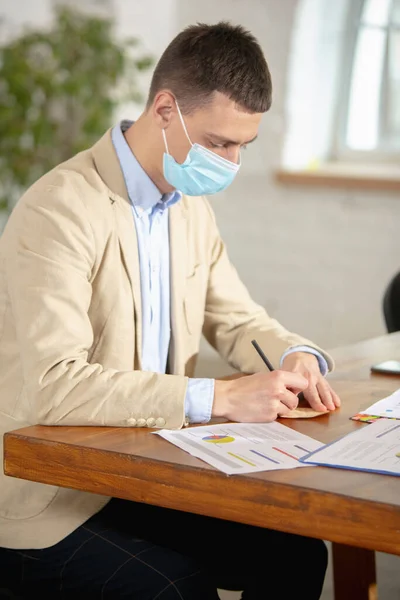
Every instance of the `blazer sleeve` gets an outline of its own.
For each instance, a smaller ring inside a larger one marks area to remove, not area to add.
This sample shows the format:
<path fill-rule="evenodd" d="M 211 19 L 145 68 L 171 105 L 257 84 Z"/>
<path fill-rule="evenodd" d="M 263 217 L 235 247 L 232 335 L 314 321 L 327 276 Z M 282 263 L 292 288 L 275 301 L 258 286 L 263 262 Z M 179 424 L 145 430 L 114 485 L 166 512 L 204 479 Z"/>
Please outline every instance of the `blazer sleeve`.
<path fill-rule="evenodd" d="M 335 367 L 331 356 L 312 342 L 287 330 L 276 320 L 270 317 L 264 309 L 253 301 L 230 261 L 217 227 L 214 214 L 207 200 L 204 199 L 208 213 L 209 224 L 208 229 L 211 242 L 209 276 L 203 332 L 207 340 L 231 366 L 242 372 L 251 373 L 267 369 L 251 344 L 251 339 L 256 339 L 271 361 L 274 367 L 278 368 L 283 353 L 290 348 L 300 345 L 311 346 L 320 352 L 327 362 L 330 371 Z"/>
<path fill-rule="evenodd" d="M 70 425 L 125 426 L 142 425 L 178 428 L 184 424 L 184 402 L 187 385 L 187 377 L 136 371 L 120 371 L 87 361 L 93 342 L 93 331 L 88 312 L 92 295 L 91 274 L 96 256 L 94 236 L 86 208 L 73 187 L 64 182 L 60 187 L 51 186 L 27 193 L 14 209 L 2 241 L 6 245 L 5 264 L 8 292 L 16 328 L 17 344 L 22 363 L 24 392 L 28 395 L 32 422 L 48 425 Z"/>

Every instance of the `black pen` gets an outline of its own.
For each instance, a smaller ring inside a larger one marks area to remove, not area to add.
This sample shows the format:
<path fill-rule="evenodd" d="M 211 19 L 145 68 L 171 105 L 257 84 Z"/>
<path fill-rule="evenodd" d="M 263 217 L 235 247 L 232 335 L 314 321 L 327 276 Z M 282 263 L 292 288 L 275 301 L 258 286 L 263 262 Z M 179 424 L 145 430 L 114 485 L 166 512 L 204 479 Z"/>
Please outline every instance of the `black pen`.
<path fill-rule="evenodd" d="M 254 347 L 261 358 L 265 364 L 271 372 L 275 370 L 272 364 L 267 357 L 259 345 L 256 340 L 252 340 L 251 342 Z M 302 391 L 298 395 L 299 400 L 304 400 L 304 396 Z"/>
<path fill-rule="evenodd" d="M 259 345 L 256 340 L 252 340 L 252 344 L 265 364 L 271 372 L 274 371 L 274 368 L 269 360 Z"/>

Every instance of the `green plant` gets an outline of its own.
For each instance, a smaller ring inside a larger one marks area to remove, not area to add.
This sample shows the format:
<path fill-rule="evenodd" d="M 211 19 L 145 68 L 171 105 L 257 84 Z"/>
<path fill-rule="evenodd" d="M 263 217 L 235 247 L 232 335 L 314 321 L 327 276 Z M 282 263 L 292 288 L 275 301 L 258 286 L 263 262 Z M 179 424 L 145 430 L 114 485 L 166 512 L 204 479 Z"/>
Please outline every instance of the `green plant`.
<path fill-rule="evenodd" d="M 152 64 L 152 57 L 145 55 L 135 56 L 138 50 L 138 39 L 132 39 L 121 42 L 114 39 L 112 21 L 61 7 L 56 11 L 52 29 L 28 31 L 20 36 L 0 46 L 0 208 L 10 210 L 22 191 L 44 173 L 59 163 L 93 144 L 112 123 L 116 107 L 123 102 L 140 102 L 142 98 L 138 84 L 138 72 L 148 69 Z"/>

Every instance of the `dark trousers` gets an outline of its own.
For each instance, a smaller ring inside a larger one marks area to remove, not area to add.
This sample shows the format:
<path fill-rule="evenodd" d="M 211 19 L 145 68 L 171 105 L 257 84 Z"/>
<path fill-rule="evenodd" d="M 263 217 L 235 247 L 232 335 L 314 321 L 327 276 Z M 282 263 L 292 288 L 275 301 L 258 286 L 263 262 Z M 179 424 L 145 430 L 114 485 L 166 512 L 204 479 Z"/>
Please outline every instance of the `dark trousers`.
<path fill-rule="evenodd" d="M 298 598 L 313 600 L 320 598 L 327 564 L 327 549 L 322 541 L 128 501 L 112 499 L 106 507 L 58 544 L 43 550 L 16 550 L 0 549 L 0 586 L 13 590 L 20 598 L 105 600 L 125 598 L 135 600 L 218 600 L 217 589 L 243 590 L 243 600 L 291 600 Z"/>

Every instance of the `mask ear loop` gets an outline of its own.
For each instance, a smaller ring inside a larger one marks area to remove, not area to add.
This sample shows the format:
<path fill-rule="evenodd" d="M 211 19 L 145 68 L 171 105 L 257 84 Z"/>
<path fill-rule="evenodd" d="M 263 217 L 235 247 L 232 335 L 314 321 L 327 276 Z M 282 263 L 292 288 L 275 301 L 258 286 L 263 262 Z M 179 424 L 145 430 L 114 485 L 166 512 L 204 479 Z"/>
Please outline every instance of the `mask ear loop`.
<path fill-rule="evenodd" d="M 162 129 L 162 133 L 165 146 L 166 150 L 166 152 L 169 156 L 169 150 L 166 137 L 165 130 L 166 129 Z"/>
<path fill-rule="evenodd" d="M 176 99 L 175 97 L 175 99 L 176 105 L 181 122 L 182 125 L 187 138 L 192 147 L 193 145 L 193 144 L 190 138 L 184 121 L 180 108 Z"/>
<path fill-rule="evenodd" d="M 175 97 L 175 100 L 177 109 L 180 119 L 182 125 L 186 136 L 191 146 L 193 147 L 193 143 L 192 143 L 187 131 L 187 130 L 182 114 L 177 101 Z M 168 155 L 170 154 L 166 137 L 165 129 L 162 129 L 162 133 L 166 150 L 166 151 Z"/>

